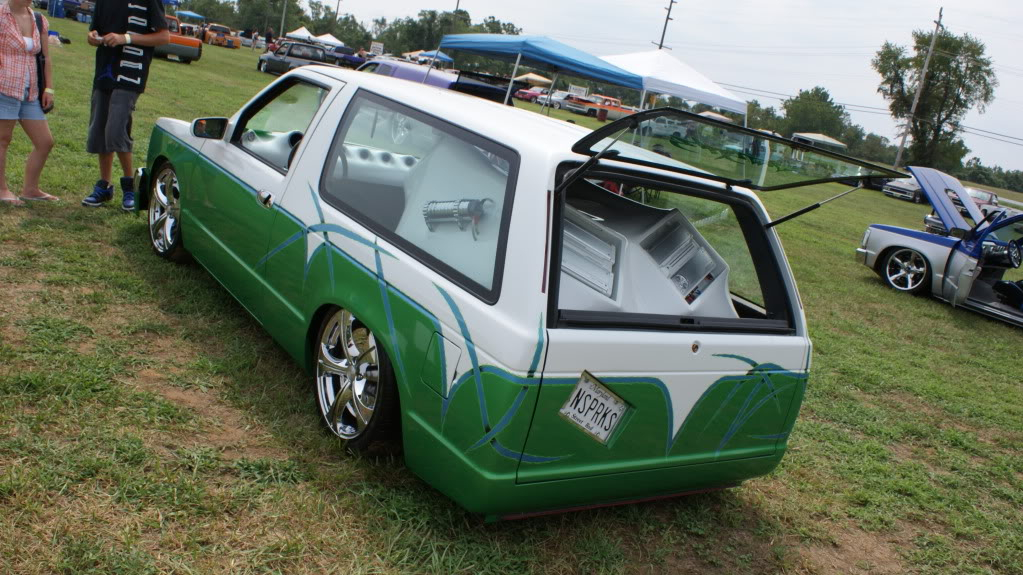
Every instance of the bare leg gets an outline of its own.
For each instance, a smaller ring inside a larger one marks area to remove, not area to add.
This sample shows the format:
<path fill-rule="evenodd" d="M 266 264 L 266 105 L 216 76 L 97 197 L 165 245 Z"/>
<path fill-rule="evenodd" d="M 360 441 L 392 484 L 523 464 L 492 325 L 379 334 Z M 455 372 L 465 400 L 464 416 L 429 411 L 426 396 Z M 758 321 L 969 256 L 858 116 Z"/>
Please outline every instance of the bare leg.
<path fill-rule="evenodd" d="M 33 145 L 33 149 L 27 158 L 24 182 L 22 192 L 22 197 L 39 198 L 52 197 L 38 188 L 41 173 L 49 154 L 53 147 L 54 141 L 46 120 L 21 120 L 21 124 Z"/>
<path fill-rule="evenodd" d="M 122 175 L 127 178 L 133 176 L 132 157 L 132 152 L 117 152 L 118 161 L 122 169 Z M 108 175 L 112 170 L 112 159 L 111 161 L 110 169 L 108 169 Z M 109 177 L 105 179 L 109 181 Z"/>
<path fill-rule="evenodd" d="M 99 153 L 99 157 L 100 179 L 108 183 L 109 183 L 112 176 L 113 153 Z"/>
<path fill-rule="evenodd" d="M 16 120 L 0 120 L 0 199 L 6 203 L 11 203 L 20 204 L 15 195 L 9 190 L 6 178 L 6 164 L 7 154 L 12 137 Z"/>

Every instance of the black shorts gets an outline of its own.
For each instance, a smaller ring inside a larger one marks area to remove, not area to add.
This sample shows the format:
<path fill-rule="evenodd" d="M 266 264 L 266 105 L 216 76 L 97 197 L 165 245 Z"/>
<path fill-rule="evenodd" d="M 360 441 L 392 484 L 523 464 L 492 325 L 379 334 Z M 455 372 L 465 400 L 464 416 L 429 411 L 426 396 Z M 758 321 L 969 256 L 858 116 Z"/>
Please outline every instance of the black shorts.
<path fill-rule="evenodd" d="M 87 139 L 87 153 L 98 154 L 121 152 L 132 152 L 133 140 L 131 136 L 132 116 L 139 93 L 127 90 L 116 89 L 112 91 L 94 90 L 92 96 L 91 113 Z"/>

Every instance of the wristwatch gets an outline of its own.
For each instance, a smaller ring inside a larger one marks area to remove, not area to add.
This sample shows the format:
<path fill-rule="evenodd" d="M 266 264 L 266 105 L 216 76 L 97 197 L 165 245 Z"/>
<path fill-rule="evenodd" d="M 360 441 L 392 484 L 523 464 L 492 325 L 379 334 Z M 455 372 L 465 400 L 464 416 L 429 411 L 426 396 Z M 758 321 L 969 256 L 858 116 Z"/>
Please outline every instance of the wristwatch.
<path fill-rule="evenodd" d="M 129 33 L 125 33 L 124 36 L 126 45 L 131 45 L 132 43 L 131 35 Z"/>

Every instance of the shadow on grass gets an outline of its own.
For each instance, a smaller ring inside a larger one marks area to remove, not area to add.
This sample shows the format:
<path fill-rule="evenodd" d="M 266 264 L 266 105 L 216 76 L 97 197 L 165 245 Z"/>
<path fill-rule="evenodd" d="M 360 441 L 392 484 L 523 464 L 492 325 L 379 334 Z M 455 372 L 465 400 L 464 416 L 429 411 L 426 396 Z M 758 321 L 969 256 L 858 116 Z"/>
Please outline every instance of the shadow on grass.
<path fill-rule="evenodd" d="M 196 357 L 189 359 L 190 368 L 202 376 L 219 376 L 225 383 L 219 394 L 266 429 L 302 468 L 304 483 L 325 505 L 338 506 L 356 515 L 382 560 L 398 569 L 422 572 L 620 572 L 698 569 L 725 572 L 775 572 L 791 563 L 781 542 L 786 528 L 776 519 L 766 514 L 747 493 L 737 490 L 494 524 L 484 524 L 481 517 L 467 513 L 408 471 L 396 450 L 384 450 L 384 456 L 358 458 L 344 453 L 339 441 L 325 433 L 312 392 L 311 380 L 211 275 L 197 263 L 173 264 L 153 255 L 143 219 L 136 225 L 123 226 L 114 241 L 145 289 L 138 299 L 152 301 L 181 324 L 173 336 L 199 343 Z"/>

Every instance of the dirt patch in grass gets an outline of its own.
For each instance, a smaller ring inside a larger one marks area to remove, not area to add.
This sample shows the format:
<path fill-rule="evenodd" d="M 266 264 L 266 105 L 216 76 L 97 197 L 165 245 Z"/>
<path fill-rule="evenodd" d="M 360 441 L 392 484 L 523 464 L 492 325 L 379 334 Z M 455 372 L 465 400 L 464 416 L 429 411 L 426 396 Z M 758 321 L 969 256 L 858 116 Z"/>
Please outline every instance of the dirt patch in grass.
<path fill-rule="evenodd" d="M 907 570 L 897 549 L 908 547 L 902 536 L 883 535 L 850 528 L 844 528 L 837 531 L 832 531 L 834 545 L 813 545 L 797 548 L 804 567 L 810 572 L 824 575 L 857 573 L 877 575 L 901 574 Z"/>

